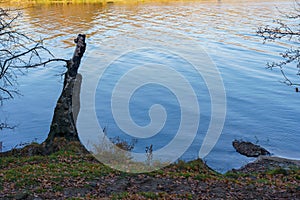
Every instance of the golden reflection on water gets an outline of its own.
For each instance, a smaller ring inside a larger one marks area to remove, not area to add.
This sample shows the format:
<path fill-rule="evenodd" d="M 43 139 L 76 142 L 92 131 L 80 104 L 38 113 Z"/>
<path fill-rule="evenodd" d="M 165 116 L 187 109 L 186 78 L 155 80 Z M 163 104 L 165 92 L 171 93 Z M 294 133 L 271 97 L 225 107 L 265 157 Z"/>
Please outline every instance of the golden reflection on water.
<path fill-rule="evenodd" d="M 217 1 L 222 1 L 220 0 L 11 0 L 8 2 L 12 3 L 25 4 L 99 4 L 103 5 L 116 4 L 134 4 L 143 3 L 154 2 L 159 3 L 178 2 L 184 2 L 201 1 L 205 2 L 210 1 L 216 2 Z M 229 0 L 225 0 L 227 1 Z"/>
<path fill-rule="evenodd" d="M 178 8 L 178 13 L 169 13 L 164 7 L 165 5 L 172 4 L 172 9 L 178 6 L 180 7 L 179 2 L 174 3 L 174 1 L 155 0 L 150 2 L 154 2 L 154 11 L 146 8 L 137 4 L 115 5 L 113 4 L 104 6 L 100 3 L 89 3 L 80 4 L 76 3 L 64 4 L 53 3 L 59 1 L 41 1 L 45 4 L 37 4 L 31 5 L 32 1 L 22 1 L 22 4 L 14 4 L 15 1 L 11 1 L 2 5 L 9 7 L 15 7 L 20 8 L 24 7 L 25 18 L 21 19 L 31 25 L 30 29 L 40 34 L 43 34 L 42 37 L 47 40 L 51 40 L 56 39 L 64 43 L 64 47 L 72 47 L 74 34 L 79 33 L 86 33 L 90 39 L 93 35 L 100 35 L 106 32 L 117 32 L 121 34 L 124 32 L 131 33 L 131 30 L 122 28 L 127 25 L 132 28 L 143 30 L 146 24 L 150 25 L 149 31 L 154 27 L 163 25 L 170 28 L 168 24 L 170 23 L 169 20 L 173 21 L 172 26 L 177 25 L 180 29 L 180 24 L 175 19 L 188 16 L 190 13 L 186 8 Z M 25 24 L 23 28 L 28 29 Z M 166 15 L 170 15 L 167 20 Z M 130 1 L 134 3 L 139 1 Z M 186 11 L 181 12 L 182 9 Z M 163 32 L 163 28 L 162 30 L 158 32 Z M 92 1 L 84 1 L 88 2 Z"/>
<path fill-rule="evenodd" d="M 1 3 L 1 7 L 11 7 L 24 8 L 24 21 L 23 28 L 30 31 L 34 34 L 47 40 L 53 40 L 58 43 L 62 42 L 64 48 L 73 46 L 73 38 L 78 33 L 86 33 L 88 37 L 98 41 L 94 44 L 100 44 L 102 38 L 116 37 L 129 35 L 142 39 L 151 39 L 149 33 L 153 33 L 153 40 L 158 40 L 161 35 L 180 34 L 186 36 L 194 36 L 201 41 L 213 40 L 220 43 L 231 44 L 246 48 L 252 48 L 241 42 L 233 40 L 229 37 L 238 35 L 246 39 L 253 39 L 252 35 L 243 34 L 245 27 L 257 27 L 263 18 L 256 19 L 256 16 L 271 16 L 276 7 L 265 10 L 266 9 L 248 8 L 251 2 L 260 2 L 257 0 L 251 0 L 243 2 L 232 0 L 182 1 L 170 0 L 150 0 L 104 1 L 107 2 L 119 2 L 128 3 L 125 5 L 119 5 L 112 3 L 106 4 L 102 4 L 103 0 L 63 0 L 59 1 L 47 0 L 30 0 L 32 1 L 9 0 Z M 265 0 L 264 3 L 269 2 L 276 2 L 271 0 Z M 256 21 L 257 24 L 251 24 Z"/>
<path fill-rule="evenodd" d="M 90 28 L 94 26 L 95 21 L 97 17 L 103 10 L 103 6 L 100 4 L 39 4 L 37 5 L 25 7 L 24 12 L 24 16 L 21 23 L 20 27 L 25 26 L 24 28 L 30 30 L 30 34 L 43 37 L 43 39 L 53 41 L 57 41 L 57 46 L 62 46 L 66 48 L 74 46 L 73 39 L 77 33 L 86 33 Z M 62 41 L 63 45 L 60 44 Z M 28 25 L 30 27 L 25 27 Z M 22 6 L 18 5 L 17 7 Z"/>

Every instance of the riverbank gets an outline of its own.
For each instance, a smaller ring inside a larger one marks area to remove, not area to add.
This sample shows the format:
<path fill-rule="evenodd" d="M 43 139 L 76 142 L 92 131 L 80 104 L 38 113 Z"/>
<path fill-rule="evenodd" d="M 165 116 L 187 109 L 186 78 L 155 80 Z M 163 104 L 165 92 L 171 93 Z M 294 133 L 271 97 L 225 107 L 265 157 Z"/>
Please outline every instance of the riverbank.
<path fill-rule="evenodd" d="M 271 157 L 260 157 L 256 162 L 248 164 L 239 170 L 233 170 L 224 174 L 220 174 L 212 170 L 200 159 L 188 162 L 179 162 L 154 172 L 141 174 L 130 174 L 114 170 L 100 163 L 90 154 L 84 154 L 74 147 L 77 145 L 68 145 L 68 147 L 48 156 L 35 155 L 29 156 L 25 156 L 20 154 L 10 155 L 2 155 L 0 159 L 0 199 L 97 199 L 101 198 L 106 199 L 255 199 L 300 199 L 300 162 L 283 159 L 278 159 Z"/>

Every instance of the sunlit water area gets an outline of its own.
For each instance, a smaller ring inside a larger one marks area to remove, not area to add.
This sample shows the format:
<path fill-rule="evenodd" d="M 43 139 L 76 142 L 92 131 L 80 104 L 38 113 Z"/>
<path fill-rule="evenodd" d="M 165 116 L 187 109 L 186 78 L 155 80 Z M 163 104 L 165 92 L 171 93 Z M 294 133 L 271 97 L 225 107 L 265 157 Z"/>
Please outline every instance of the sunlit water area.
<path fill-rule="evenodd" d="M 93 109 L 100 125 L 110 137 L 120 136 L 126 140 L 137 139 L 134 151 L 145 152 L 145 148 L 152 143 L 154 150 L 161 149 L 174 138 L 180 125 L 181 117 L 180 103 L 174 91 L 164 85 L 159 85 L 154 81 L 136 89 L 129 99 L 128 107 L 132 121 L 142 128 L 152 123 L 148 113 L 151 106 L 159 104 L 164 108 L 166 119 L 161 123 L 164 113 L 154 116 L 153 120 L 162 126 L 158 133 L 147 138 L 147 134 L 143 132 L 143 138 L 139 138 L 137 132 L 133 137 L 123 132 L 116 122 L 111 106 L 119 102 L 111 102 L 115 85 L 128 71 L 137 66 L 149 66 L 149 61 L 156 66 L 172 66 L 175 71 L 182 74 L 193 88 L 200 109 L 198 120 L 189 119 L 190 127 L 198 123 L 196 135 L 191 144 L 180 158 L 186 160 L 196 159 L 209 126 L 212 113 L 211 89 L 214 90 L 214 85 L 207 86 L 205 79 L 194 70 L 188 58 L 181 55 L 191 55 L 194 59 L 198 57 L 204 72 L 209 72 L 211 66 L 202 65 L 206 59 L 204 51 L 219 71 L 224 85 L 226 96 L 226 118 L 220 137 L 212 150 L 204 159 L 210 167 L 220 172 L 224 172 L 233 168 L 238 168 L 252 160 L 236 153 L 232 145 L 233 139 L 241 139 L 259 144 L 269 150 L 273 155 L 296 159 L 300 159 L 300 135 L 298 122 L 300 115 L 299 102 L 300 96 L 294 89 L 279 82 L 282 78 L 280 73 L 275 70 L 271 71 L 266 69 L 266 63 L 281 60 L 279 53 L 290 47 L 291 42 L 281 41 L 263 44 L 262 39 L 255 34 L 259 26 L 273 23 L 273 19 L 282 18 L 281 12 L 290 11 L 293 6 L 293 1 L 286 0 L 278 1 L 269 0 L 225 1 L 137 1 L 109 3 L 96 0 L 92 1 L 29 1 L 14 1 L 1 3 L 1 7 L 23 8 L 23 16 L 16 24 L 20 30 L 36 38 L 44 38 L 44 44 L 56 57 L 68 59 L 72 57 L 74 46 L 73 40 L 79 32 L 87 35 L 87 49 L 81 64 L 80 73 L 89 75 L 88 79 L 95 85 L 90 87 L 85 86 L 81 89 L 95 94 Z M 1 119 L 17 126 L 14 130 L 1 130 L 0 139 L 3 143 L 3 151 L 8 150 L 20 144 L 34 141 L 41 142 L 47 137 L 55 105 L 62 88 L 62 74 L 65 69 L 62 63 L 53 63 L 46 67 L 30 70 L 24 75 L 18 77 L 19 88 L 21 95 L 3 103 L 1 107 Z M 132 83 L 146 79 L 154 74 L 146 72 L 131 76 Z M 192 104 L 183 106 L 191 112 L 190 118 L 198 116 L 197 108 Z M 169 73 L 158 72 L 158 77 L 164 80 L 170 80 Z M 99 69 L 107 69 L 100 80 Z M 127 117 L 126 112 L 117 114 L 120 119 Z M 174 82 L 179 88 L 185 86 L 178 82 Z M 126 98 L 127 92 L 122 95 L 113 97 Z M 121 87 L 127 91 L 129 84 Z M 187 138 L 192 133 L 186 131 Z M 181 148 L 173 148 L 174 153 Z M 191 48 L 194 44 L 198 48 Z"/>

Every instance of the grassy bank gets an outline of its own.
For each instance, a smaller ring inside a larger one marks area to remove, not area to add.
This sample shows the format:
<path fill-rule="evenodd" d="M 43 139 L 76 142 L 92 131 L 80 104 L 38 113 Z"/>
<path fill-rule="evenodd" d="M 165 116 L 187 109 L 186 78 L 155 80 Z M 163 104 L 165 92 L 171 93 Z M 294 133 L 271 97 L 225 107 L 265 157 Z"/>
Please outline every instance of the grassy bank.
<path fill-rule="evenodd" d="M 31 199 L 35 198 L 46 199 L 97 199 L 101 198 L 118 199 L 200 199 L 214 198 L 245 199 L 253 198 L 258 199 L 264 198 L 268 199 L 281 198 L 295 199 L 300 198 L 300 172 L 299 168 L 287 169 L 280 168 L 268 169 L 264 171 L 247 173 L 237 171 L 224 174 L 220 174 L 213 171 L 200 160 L 188 162 L 179 162 L 154 172 L 142 174 L 130 174 L 114 170 L 100 163 L 92 156 L 88 154 L 80 154 L 75 151 L 69 150 L 62 150 L 48 156 L 28 156 L 24 157 L 6 156 L 0 158 L 0 199 Z"/>

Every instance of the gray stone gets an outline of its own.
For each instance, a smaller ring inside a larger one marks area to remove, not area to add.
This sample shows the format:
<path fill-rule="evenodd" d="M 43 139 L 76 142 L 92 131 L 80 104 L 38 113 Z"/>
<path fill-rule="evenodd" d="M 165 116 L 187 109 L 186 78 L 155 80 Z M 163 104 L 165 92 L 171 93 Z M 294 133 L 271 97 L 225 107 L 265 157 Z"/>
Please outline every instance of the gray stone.
<path fill-rule="evenodd" d="M 237 140 L 234 140 L 232 143 L 233 147 L 235 148 L 237 152 L 248 157 L 257 157 L 261 155 L 270 155 L 270 152 L 265 149 L 264 148 L 254 144 L 250 142 L 241 141 Z"/>

